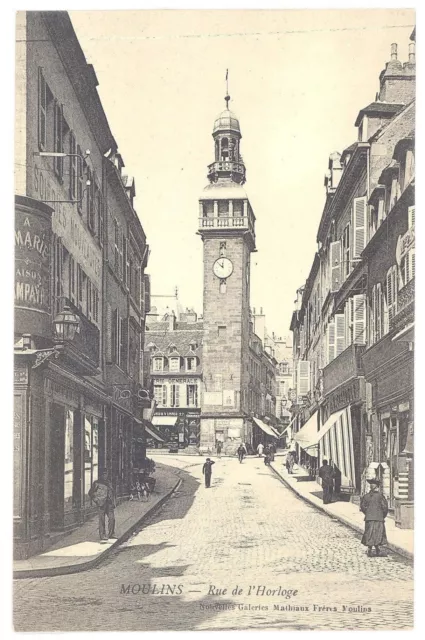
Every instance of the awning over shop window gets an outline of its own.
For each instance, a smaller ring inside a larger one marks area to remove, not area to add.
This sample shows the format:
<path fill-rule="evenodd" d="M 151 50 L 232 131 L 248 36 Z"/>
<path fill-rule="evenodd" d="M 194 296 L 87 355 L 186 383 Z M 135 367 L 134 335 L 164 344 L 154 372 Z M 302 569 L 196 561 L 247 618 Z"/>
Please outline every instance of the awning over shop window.
<path fill-rule="evenodd" d="M 318 433 L 317 410 L 296 434 L 294 434 L 293 439 L 305 450 L 316 446 L 318 441 L 317 436 Z"/>
<path fill-rule="evenodd" d="M 253 418 L 254 421 L 257 426 L 265 433 L 275 438 L 279 438 L 278 437 L 272 427 L 271 427 L 259 419 L 255 418 Z"/>
<path fill-rule="evenodd" d="M 176 416 L 153 416 L 152 423 L 155 426 L 173 426 L 176 424 L 178 417 Z"/>
<path fill-rule="evenodd" d="M 350 406 L 342 410 L 332 414 L 326 422 L 321 428 L 318 434 L 318 443 L 320 440 L 321 446 L 322 460 L 327 459 L 335 465 L 341 473 L 341 483 L 355 488 L 355 476 L 354 453 Z"/>
<path fill-rule="evenodd" d="M 146 425 L 145 424 L 145 429 L 148 434 L 158 441 L 164 443 L 165 441 L 156 433 L 152 430 Z"/>

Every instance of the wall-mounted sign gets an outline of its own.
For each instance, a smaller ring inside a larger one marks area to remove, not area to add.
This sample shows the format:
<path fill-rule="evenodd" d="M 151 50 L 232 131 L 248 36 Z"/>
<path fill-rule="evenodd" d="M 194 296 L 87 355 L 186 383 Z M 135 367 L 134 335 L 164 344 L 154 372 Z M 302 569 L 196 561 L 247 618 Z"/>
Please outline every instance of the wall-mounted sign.
<path fill-rule="evenodd" d="M 49 217 L 28 207 L 17 207 L 15 213 L 15 307 L 33 310 L 45 313 L 50 313 L 50 263 L 51 225 Z"/>
<path fill-rule="evenodd" d="M 223 406 L 230 407 L 234 407 L 235 403 L 235 394 L 234 390 L 223 390 Z"/>

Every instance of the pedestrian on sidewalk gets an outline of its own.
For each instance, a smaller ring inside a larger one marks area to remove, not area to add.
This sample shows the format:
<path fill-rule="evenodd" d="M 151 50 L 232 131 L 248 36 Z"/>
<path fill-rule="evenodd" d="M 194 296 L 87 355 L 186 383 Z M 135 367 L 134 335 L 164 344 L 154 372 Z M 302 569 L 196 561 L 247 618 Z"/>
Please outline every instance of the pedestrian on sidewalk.
<path fill-rule="evenodd" d="M 216 463 L 215 462 L 210 460 L 210 458 L 207 458 L 205 463 L 204 463 L 202 471 L 204 476 L 205 476 L 205 486 L 206 488 L 210 488 L 212 472 L 212 465 Z"/>
<path fill-rule="evenodd" d="M 243 444 L 244 443 L 241 443 L 238 448 L 237 451 L 238 458 L 240 463 L 242 463 L 246 450 Z"/>
<path fill-rule="evenodd" d="M 373 557 L 373 547 L 375 547 L 376 556 L 381 556 L 380 547 L 387 544 L 385 524 L 385 519 L 388 513 L 388 503 L 385 497 L 379 490 L 380 482 L 377 478 L 367 480 L 370 485 L 370 491 L 361 498 L 360 509 L 365 515 L 365 531 L 361 541 L 363 545 L 368 546 L 367 555 Z"/>
<path fill-rule="evenodd" d="M 286 455 L 286 459 L 285 464 L 288 474 L 292 474 L 293 472 L 294 461 L 294 457 L 292 452 L 290 452 Z"/>
<path fill-rule="evenodd" d="M 222 443 L 219 441 L 217 441 L 216 449 L 217 453 L 217 456 L 220 460 L 221 456 L 222 448 Z"/>
<path fill-rule="evenodd" d="M 260 442 L 257 447 L 257 452 L 259 457 L 262 457 L 264 449 L 264 445 Z"/>
<path fill-rule="evenodd" d="M 89 497 L 98 506 L 99 524 L 99 535 L 102 543 L 106 543 L 110 539 L 117 539 L 115 532 L 115 515 L 114 510 L 116 506 L 115 497 L 112 485 L 108 478 L 108 471 L 103 469 L 98 480 L 94 482 L 88 493 Z M 107 515 L 108 519 L 108 535 L 106 535 L 106 524 L 105 519 Z"/>
<path fill-rule="evenodd" d="M 325 458 L 322 465 L 319 470 L 319 476 L 322 480 L 323 498 L 323 504 L 328 504 L 332 502 L 332 498 L 334 485 L 334 472 L 332 468 L 328 463 L 328 462 Z"/>

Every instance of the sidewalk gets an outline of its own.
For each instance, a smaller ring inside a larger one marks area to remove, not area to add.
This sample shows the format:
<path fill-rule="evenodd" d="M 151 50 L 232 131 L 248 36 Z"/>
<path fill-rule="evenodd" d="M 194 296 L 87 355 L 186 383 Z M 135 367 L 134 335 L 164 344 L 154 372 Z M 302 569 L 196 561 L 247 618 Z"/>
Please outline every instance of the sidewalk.
<path fill-rule="evenodd" d="M 181 481 L 176 473 L 158 462 L 155 475 L 156 481 L 155 491 L 147 502 L 133 501 L 127 501 L 119 505 L 115 510 L 117 540 L 109 541 L 105 544 L 100 544 L 98 529 L 98 518 L 95 516 L 73 531 L 63 537 L 60 541 L 44 552 L 25 560 L 13 561 L 13 578 L 36 578 L 74 573 L 86 570 L 93 567 L 110 554 L 112 550 L 126 540 L 149 514 L 161 505 L 176 488 Z"/>
<path fill-rule="evenodd" d="M 285 467 L 281 462 L 275 460 L 270 466 L 286 485 L 290 488 L 300 497 L 312 505 L 360 533 L 364 533 L 364 516 L 360 511 L 358 505 L 351 502 L 336 502 L 324 505 L 322 501 L 322 493 L 321 486 L 315 481 L 308 480 L 308 473 L 303 469 L 298 467 L 292 475 L 288 473 Z M 396 528 L 394 518 L 388 517 L 385 522 L 388 544 L 388 548 L 409 559 L 414 559 L 413 531 L 404 529 Z"/>

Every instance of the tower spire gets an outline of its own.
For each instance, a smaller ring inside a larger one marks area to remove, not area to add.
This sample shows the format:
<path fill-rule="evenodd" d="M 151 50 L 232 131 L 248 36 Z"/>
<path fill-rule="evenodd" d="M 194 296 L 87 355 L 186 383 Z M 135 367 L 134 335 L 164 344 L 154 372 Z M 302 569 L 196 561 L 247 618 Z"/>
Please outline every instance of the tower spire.
<path fill-rule="evenodd" d="M 225 99 L 226 105 L 226 109 L 228 109 L 228 104 L 230 100 L 230 98 L 228 86 L 228 69 L 226 69 L 226 94 Z"/>

